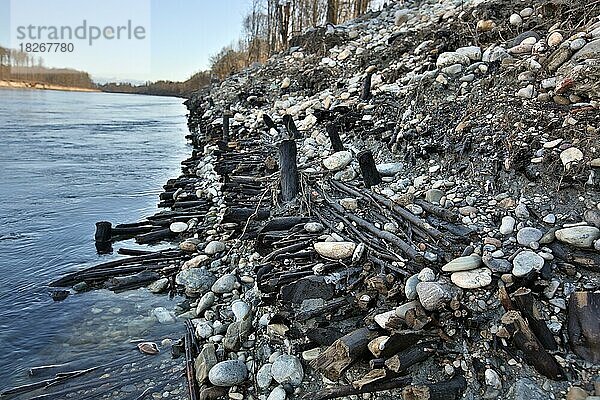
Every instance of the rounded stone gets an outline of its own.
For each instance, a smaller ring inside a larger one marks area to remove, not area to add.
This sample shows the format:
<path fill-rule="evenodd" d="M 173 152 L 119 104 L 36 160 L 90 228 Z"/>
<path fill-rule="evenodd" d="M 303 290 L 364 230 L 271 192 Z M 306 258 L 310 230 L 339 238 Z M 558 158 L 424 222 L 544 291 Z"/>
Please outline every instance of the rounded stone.
<path fill-rule="evenodd" d="M 237 281 L 237 277 L 232 274 L 226 274 L 216 280 L 212 286 L 211 289 L 213 292 L 218 294 L 229 293 L 235 288 Z"/>
<path fill-rule="evenodd" d="M 590 226 L 575 226 L 573 227 L 563 228 L 556 231 L 555 236 L 558 240 L 576 247 L 585 248 L 589 248 L 593 246 L 594 241 L 600 238 L 600 231 L 598 228 Z"/>
<path fill-rule="evenodd" d="M 544 259 L 533 251 L 527 250 L 519 253 L 513 260 L 513 266 L 512 273 L 514 276 L 521 277 L 525 276 L 534 270 L 538 271 L 542 269 L 544 265 Z"/>
<path fill-rule="evenodd" d="M 236 321 L 240 321 L 244 319 L 251 311 L 251 306 L 245 302 L 241 300 L 237 300 L 232 303 L 231 308 L 234 315 L 236 319 Z"/>
<path fill-rule="evenodd" d="M 492 274 L 489 269 L 484 267 L 472 270 L 455 272 L 451 276 L 451 281 L 457 286 L 464 289 L 475 289 L 484 287 L 489 285 L 492 281 Z"/>
<path fill-rule="evenodd" d="M 248 371 L 245 363 L 239 360 L 228 360 L 216 364 L 209 372 L 209 380 L 214 386 L 229 387 L 240 384 L 246 380 L 248 376 Z"/>
<path fill-rule="evenodd" d="M 320 223 L 316 222 L 309 222 L 304 225 L 304 228 L 307 232 L 312 233 L 318 233 L 324 230 L 324 226 Z"/>
<path fill-rule="evenodd" d="M 216 281 L 216 277 L 212 273 L 205 269 L 201 268 L 192 268 L 190 269 L 184 270 L 177 274 L 176 279 L 177 284 L 185 286 L 187 293 L 194 295 L 200 295 L 206 293 Z"/>
<path fill-rule="evenodd" d="M 521 26 L 523 23 L 522 17 L 518 14 L 514 13 L 509 18 L 509 23 L 514 26 Z"/>
<path fill-rule="evenodd" d="M 280 386 L 279 386 L 275 388 L 274 388 L 271 392 L 267 398 L 267 400 L 285 400 L 287 395 L 286 391 Z"/>
<path fill-rule="evenodd" d="M 560 45 L 563 41 L 564 40 L 563 35 L 559 32 L 554 32 L 549 35 L 549 36 L 547 40 L 547 44 L 551 47 L 554 47 Z"/>
<path fill-rule="evenodd" d="M 468 255 L 470 256 L 459 257 L 453 260 L 446 264 L 442 267 L 442 271 L 447 272 L 468 271 L 477 268 L 481 265 L 481 257 L 477 255 Z"/>
<path fill-rule="evenodd" d="M 303 368 L 300 360 L 296 357 L 292 355 L 281 355 L 275 359 L 271 368 L 271 373 L 274 379 L 280 384 L 289 384 L 295 387 L 300 385 L 304 376 Z"/>
<path fill-rule="evenodd" d="M 427 311 L 435 311 L 441 309 L 447 302 L 451 300 L 451 294 L 445 286 L 437 282 L 419 282 L 416 288 L 418 297 L 421 304 Z"/>
<path fill-rule="evenodd" d="M 536 228 L 528 227 L 524 227 L 518 231 L 517 236 L 517 241 L 520 245 L 525 246 L 529 246 L 535 242 L 539 242 L 543 235 L 542 231 Z"/>
<path fill-rule="evenodd" d="M 415 300 L 417 297 L 417 292 L 416 288 L 420 281 L 418 277 L 418 274 L 414 274 L 408 278 L 407 279 L 405 283 L 405 295 L 408 300 Z"/>
<path fill-rule="evenodd" d="M 327 170 L 338 170 L 343 168 L 347 166 L 352 160 L 352 153 L 348 151 L 341 151 L 335 153 L 328 157 L 323 161 L 323 164 Z"/>
<path fill-rule="evenodd" d="M 262 389 L 268 388 L 270 385 L 272 381 L 272 376 L 271 371 L 272 365 L 271 363 L 267 363 L 263 365 L 262 365 L 258 371 L 256 375 L 256 379 L 258 387 Z"/>
<path fill-rule="evenodd" d="M 514 228 L 516 223 L 516 219 L 511 216 L 506 216 L 502 218 L 501 226 L 500 226 L 499 230 L 502 235 L 507 235 L 511 234 L 514 230 Z"/>
<path fill-rule="evenodd" d="M 199 300 L 196 309 L 196 314 L 201 316 L 203 312 L 211 307 L 214 303 L 215 299 L 215 294 L 211 291 L 209 291 L 203 295 Z"/>
<path fill-rule="evenodd" d="M 436 276 L 434 271 L 431 268 L 425 267 L 418 273 L 418 277 L 419 281 L 424 282 L 431 282 L 435 281 Z"/>
<path fill-rule="evenodd" d="M 174 222 L 170 224 L 169 228 L 171 232 L 176 233 L 180 233 L 184 232 L 188 229 L 188 225 L 184 222 Z"/>
<path fill-rule="evenodd" d="M 575 147 L 570 147 L 570 148 L 563 150 L 560 155 L 560 158 L 564 166 L 568 169 L 571 165 L 583 160 L 584 156 L 581 150 Z"/>
<path fill-rule="evenodd" d="M 356 244 L 352 242 L 316 242 L 313 246 L 316 252 L 323 257 L 326 258 L 337 260 L 348 258 L 352 256 L 356 247 Z"/>
<path fill-rule="evenodd" d="M 225 250 L 226 246 L 223 242 L 217 241 L 212 241 L 207 244 L 207 245 L 204 250 L 205 253 L 209 255 L 213 255 L 223 251 Z"/>

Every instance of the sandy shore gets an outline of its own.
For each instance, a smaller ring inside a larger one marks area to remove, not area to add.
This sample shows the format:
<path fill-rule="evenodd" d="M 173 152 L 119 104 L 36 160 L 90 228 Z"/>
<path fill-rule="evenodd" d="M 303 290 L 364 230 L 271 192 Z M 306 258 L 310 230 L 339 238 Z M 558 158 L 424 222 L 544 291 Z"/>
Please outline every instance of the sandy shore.
<path fill-rule="evenodd" d="M 68 91 L 83 92 L 101 92 L 96 89 L 90 89 L 64 86 L 40 83 L 30 82 L 26 82 L 6 81 L 0 80 L 0 88 L 20 88 L 27 89 L 50 90 Z"/>

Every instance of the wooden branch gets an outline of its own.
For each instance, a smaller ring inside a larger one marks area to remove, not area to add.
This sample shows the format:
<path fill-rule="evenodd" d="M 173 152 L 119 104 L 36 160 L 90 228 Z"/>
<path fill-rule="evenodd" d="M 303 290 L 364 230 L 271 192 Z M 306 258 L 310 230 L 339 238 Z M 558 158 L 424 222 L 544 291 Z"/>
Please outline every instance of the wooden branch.
<path fill-rule="evenodd" d="M 457 400 L 461 398 L 463 393 L 467 386 L 467 383 L 464 377 L 460 375 L 456 375 L 451 380 L 435 383 L 430 383 L 419 385 L 412 385 L 407 387 L 402 390 L 402 400 Z"/>
<path fill-rule="evenodd" d="M 596 364 L 600 363 L 600 293 L 584 292 L 575 292 L 570 295 L 568 315 L 568 334 L 570 344 L 576 354 L 588 361 Z"/>
<path fill-rule="evenodd" d="M 421 343 L 401 351 L 385 361 L 385 366 L 390 370 L 398 374 L 403 373 L 411 366 L 426 360 L 436 352 L 436 342 L 430 341 Z"/>
<path fill-rule="evenodd" d="M 523 358 L 528 364 L 533 365 L 536 370 L 548 378 L 555 380 L 562 380 L 566 379 L 565 373 L 560 365 L 554 357 L 547 352 L 532 331 L 527 323 L 518 311 L 509 311 L 502 317 L 501 321 L 511 335 L 514 343 L 523 353 Z"/>
<path fill-rule="evenodd" d="M 265 113 L 264 113 L 262 117 L 264 122 L 268 129 L 273 129 L 277 130 L 277 127 L 273 120 L 272 120 L 270 116 Z"/>
<path fill-rule="evenodd" d="M 448 222 L 454 223 L 458 221 L 459 219 L 458 215 L 445 208 L 431 203 L 423 199 L 418 199 L 418 198 L 414 200 L 414 204 L 416 204 L 423 208 L 426 212 L 430 213 Z"/>
<path fill-rule="evenodd" d="M 339 380 L 341 373 L 356 360 L 368 353 L 368 342 L 378 335 L 376 332 L 371 331 L 367 328 L 363 327 L 352 332 L 344 336 L 337 340 L 315 359 L 311 361 L 310 366 L 315 369 L 322 372 L 327 378 L 333 381 Z"/>
<path fill-rule="evenodd" d="M 186 332 L 184 338 L 186 370 L 187 385 L 188 391 L 189 400 L 198 400 L 198 388 L 195 377 L 194 366 L 194 355 L 192 349 L 192 344 L 193 340 L 194 330 L 193 326 L 190 320 L 185 321 L 186 328 Z"/>
<path fill-rule="evenodd" d="M 524 288 L 519 288 L 513 295 L 513 302 L 521 313 L 526 319 L 531 329 L 544 347 L 548 350 L 554 351 L 558 349 L 558 346 L 552 333 L 547 326 L 545 322 L 546 318 L 542 315 L 539 304 L 534 298 L 530 289 Z"/>
<path fill-rule="evenodd" d="M 365 393 L 373 393 L 401 388 L 405 386 L 411 382 L 411 378 L 405 377 L 400 378 L 396 378 L 392 380 L 384 382 L 379 382 L 363 386 L 359 390 L 351 385 L 325 389 L 317 392 L 306 393 L 302 398 L 302 400 L 325 400 Z"/>
<path fill-rule="evenodd" d="M 360 99 L 361 100 L 365 101 L 370 99 L 371 97 L 371 86 L 373 73 L 367 73 L 367 74 L 363 83 Z"/>
<path fill-rule="evenodd" d="M 291 137 L 295 139 L 299 139 L 303 137 L 302 136 L 300 132 L 296 126 L 293 119 L 291 115 L 287 114 L 283 116 L 283 121 L 286 128 Z"/>
<path fill-rule="evenodd" d="M 365 150 L 358 153 L 357 156 L 362 174 L 364 183 L 367 188 L 380 184 L 382 181 L 381 177 L 376 167 L 372 152 L 369 150 Z"/>

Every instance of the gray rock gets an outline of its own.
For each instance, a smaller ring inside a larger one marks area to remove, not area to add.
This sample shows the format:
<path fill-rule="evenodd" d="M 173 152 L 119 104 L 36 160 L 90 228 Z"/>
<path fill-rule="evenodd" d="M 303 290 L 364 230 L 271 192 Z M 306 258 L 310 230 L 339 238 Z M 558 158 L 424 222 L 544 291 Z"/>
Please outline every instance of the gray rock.
<path fill-rule="evenodd" d="M 215 348 L 213 344 L 205 344 L 200 352 L 199 356 L 196 358 L 194 366 L 195 366 L 195 370 L 196 378 L 198 382 L 202 383 L 208 378 L 209 372 L 217 363 L 218 361 L 216 354 Z"/>
<path fill-rule="evenodd" d="M 234 315 L 236 319 L 236 321 L 240 321 L 244 319 L 248 315 L 250 314 L 252 309 L 250 305 L 245 302 L 241 300 L 237 300 L 232 303 L 231 308 Z"/>
<path fill-rule="evenodd" d="M 485 376 L 485 381 L 486 385 L 491 387 L 495 389 L 501 389 L 502 387 L 502 383 L 500 377 L 496 371 L 492 369 L 488 368 L 489 369 L 486 369 L 484 374 Z"/>
<path fill-rule="evenodd" d="M 271 392 L 267 398 L 267 400 L 285 400 L 287 395 L 285 390 L 281 386 L 277 386 L 279 387 L 274 388 Z"/>
<path fill-rule="evenodd" d="M 213 329 L 210 323 L 205 321 L 196 325 L 195 332 L 196 336 L 200 339 L 205 339 L 205 340 L 209 338 L 213 335 Z"/>
<path fill-rule="evenodd" d="M 211 291 L 209 291 L 203 295 L 199 300 L 197 305 L 196 312 L 197 315 L 202 315 L 203 312 L 211 307 L 214 303 L 215 299 L 215 294 Z"/>
<path fill-rule="evenodd" d="M 512 275 L 519 277 L 525 276 L 534 270 L 541 270 L 544 265 L 544 259 L 533 251 L 527 250 L 519 253 L 513 260 L 513 266 Z"/>
<path fill-rule="evenodd" d="M 506 273 L 510 272 L 513 266 L 508 260 L 495 258 L 488 254 L 482 257 L 483 262 L 492 272 L 499 273 Z"/>
<path fill-rule="evenodd" d="M 211 288 L 214 293 L 220 294 L 229 293 L 235 289 L 237 281 L 237 277 L 232 274 L 226 274 L 221 277 L 215 281 Z"/>
<path fill-rule="evenodd" d="M 576 247 L 585 248 L 589 248 L 593 246 L 594 241 L 600 238 L 600 229 L 589 226 L 575 226 L 573 227 L 563 228 L 556 231 L 555 235 L 558 240 Z"/>
<path fill-rule="evenodd" d="M 477 268 L 481 265 L 481 257 L 477 255 L 471 255 L 469 256 L 459 257 L 453 260 L 446 264 L 442 267 L 442 271 L 447 272 L 451 272 L 464 271 L 471 270 Z"/>
<path fill-rule="evenodd" d="M 204 250 L 205 253 L 209 255 L 213 255 L 223 251 L 225 250 L 226 246 L 223 242 L 217 241 L 212 241 L 210 242 L 209 242 Z"/>
<path fill-rule="evenodd" d="M 584 220 L 589 224 L 598 228 L 600 228 L 600 210 L 586 210 L 584 213 Z"/>
<path fill-rule="evenodd" d="M 549 394 L 539 387 L 532 379 L 526 378 L 521 378 L 512 385 L 509 389 L 507 395 L 507 400 L 546 400 L 549 398 Z"/>
<path fill-rule="evenodd" d="M 543 235 L 542 231 L 538 229 L 530 227 L 524 227 L 518 231 L 517 236 L 517 241 L 520 245 L 524 246 L 528 246 L 535 242 L 539 242 Z"/>
<path fill-rule="evenodd" d="M 468 56 L 455 52 L 443 52 L 438 58 L 436 62 L 437 67 L 441 69 L 442 68 L 455 64 L 470 65 L 470 60 Z"/>
<path fill-rule="evenodd" d="M 520 219 L 525 220 L 529 218 L 530 216 L 529 212 L 526 205 L 525 204 L 520 202 L 515 208 L 515 215 Z"/>
<path fill-rule="evenodd" d="M 273 378 L 271 372 L 272 365 L 271 363 L 267 363 L 263 365 L 262 365 L 260 369 L 258 371 L 256 375 L 256 379 L 258 387 L 262 389 L 268 388 L 271 384 Z"/>
<path fill-rule="evenodd" d="M 451 281 L 456 285 L 461 288 L 466 289 L 474 289 L 481 288 L 487 286 L 491 283 L 492 279 L 491 271 L 487 268 L 483 267 L 484 268 L 480 268 L 472 270 L 455 272 L 451 275 Z"/>
<path fill-rule="evenodd" d="M 418 277 L 419 281 L 424 282 L 431 282 L 435 281 L 436 275 L 434 271 L 431 268 L 425 267 L 418 273 Z"/>
<path fill-rule="evenodd" d="M 474 61 L 478 61 L 481 60 L 482 56 L 482 51 L 480 47 L 478 46 L 465 46 L 467 47 L 463 47 L 456 49 L 455 53 L 461 54 L 467 56 L 470 60 Z"/>
<path fill-rule="evenodd" d="M 154 315 L 160 324 L 166 324 L 176 322 L 176 318 L 175 314 L 171 311 L 168 310 L 164 307 L 156 307 L 152 312 L 153 316 Z"/>
<path fill-rule="evenodd" d="M 316 222 L 309 222 L 304 225 L 304 228 L 307 232 L 312 233 L 318 233 L 324 230 L 324 226 L 320 223 Z"/>
<path fill-rule="evenodd" d="M 512 233 L 513 233 L 516 222 L 515 218 L 511 216 L 506 216 L 502 218 L 501 226 L 500 226 L 499 230 L 502 235 L 508 235 Z"/>
<path fill-rule="evenodd" d="M 572 164 L 576 164 L 583 160 L 584 156 L 582 151 L 575 147 L 571 147 L 564 150 L 560 153 L 560 159 L 564 166 L 568 169 Z"/>
<path fill-rule="evenodd" d="M 229 387 L 240 384 L 246 380 L 248 376 L 248 371 L 245 363 L 239 360 L 228 360 L 216 364 L 209 372 L 209 380 L 214 386 Z"/>
<path fill-rule="evenodd" d="M 420 281 L 418 277 L 418 274 L 414 274 L 407 279 L 405 283 L 405 294 L 407 299 L 410 300 L 415 300 L 417 297 L 417 292 L 416 288 Z"/>
<path fill-rule="evenodd" d="M 202 268 L 191 268 L 193 269 L 184 270 L 177 274 L 176 279 L 177 284 L 185 286 L 186 292 L 187 293 L 193 296 L 201 295 L 209 291 L 216 280 L 216 277 L 210 272 Z"/>
<path fill-rule="evenodd" d="M 339 170 L 347 166 L 352 160 L 352 153 L 348 151 L 341 151 L 335 153 L 328 157 L 323 161 L 323 164 L 327 170 Z"/>
<path fill-rule="evenodd" d="M 176 233 L 180 233 L 184 232 L 188 229 L 188 225 L 184 222 L 174 222 L 170 224 L 169 228 L 171 232 Z"/>
<path fill-rule="evenodd" d="M 303 368 L 300 360 L 296 357 L 292 355 L 281 355 L 275 359 L 271 368 L 271 373 L 274 379 L 280 384 L 289 384 L 297 388 L 302 382 L 304 375 Z"/>
<path fill-rule="evenodd" d="M 397 162 L 395 163 L 390 163 L 378 164 L 376 167 L 379 173 L 383 176 L 394 176 L 398 173 L 402 171 L 404 167 L 402 163 Z"/>
<path fill-rule="evenodd" d="M 167 288 L 169 284 L 169 279 L 167 278 L 161 278 L 147 286 L 148 290 L 151 292 L 156 294 L 164 292 Z"/>
<path fill-rule="evenodd" d="M 443 196 L 445 196 L 444 192 L 438 189 L 429 189 L 425 194 L 425 199 L 430 202 L 435 204 L 439 204 L 439 202 Z"/>
<path fill-rule="evenodd" d="M 419 282 L 416 288 L 418 297 L 421 304 L 427 311 L 435 311 L 441 309 L 445 304 L 451 300 L 451 294 L 448 288 L 444 285 L 437 282 Z"/>

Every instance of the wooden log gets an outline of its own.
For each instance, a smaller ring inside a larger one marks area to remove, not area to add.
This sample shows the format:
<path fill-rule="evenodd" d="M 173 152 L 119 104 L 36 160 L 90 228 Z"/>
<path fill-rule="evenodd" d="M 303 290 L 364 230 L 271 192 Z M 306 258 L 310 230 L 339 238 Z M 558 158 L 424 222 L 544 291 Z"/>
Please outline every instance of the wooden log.
<path fill-rule="evenodd" d="M 333 381 L 337 381 L 343 371 L 355 361 L 368 353 L 368 344 L 373 338 L 377 336 L 377 332 L 371 331 L 367 327 L 363 327 L 347 334 L 336 341 L 315 359 L 310 364 L 311 367 L 322 372 L 327 378 Z"/>
<path fill-rule="evenodd" d="M 511 335 L 514 343 L 522 352 L 524 360 L 544 376 L 554 380 L 562 380 L 566 379 L 565 373 L 560 365 L 554 357 L 547 352 L 532 331 L 526 320 L 522 317 L 520 312 L 513 310 L 504 314 L 501 321 Z"/>
<path fill-rule="evenodd" d="M 567 262 L 586 269 L 593 272 L 600 272 L 600 253 L 591 251 L 588 251 L 567 246 L 555 240 L 549 246 L 552 250 L 555 257 L 566 262 Z"/>
<path fill-rule="evenodd" d="M 423 199 L 416 198 L 413 202 L 423 208 L 427 212 L 432 214 L 448 222 L 453 223 L 459 221 L 459 216 L 455 213 L 447 209 L 437 205 L 431 203 Z"/>
<path fill-rule="evenodd" d="M 382 181 L 381 177 L 376 167 L 372 152 L 369 150 L 365 150 L 358 153 L 357 156 L 362 174 L 364 183 L 367 188 L 380 184 Z"/>
<path fill-rule="evenodd" d="M 360 99 L 360 100 L 365 101 L 369 100 L 371 97 L 371 86 L 373 73 L 367 73 L 367 74 L 363 83 Z"/>
<path fill-rule="evenodd" d="M 186 332 L 184 337 L 185 357 L 185 365 L 187 382 L 188 394 L 190 400 L 198 400 L 198 388 L 195 376 L 194 365 L 195 358 L 193 352 L 193 341 L 194 329 L 190 320 L 185 321 L 186 328 Z"/>
<path fill-rule="evenodd" d="M 377 356 L 385 358 L 390 357 L 395 354 L 401 351 L 408 349 L 412 347 L 427 334 L 423 331 L 403 330 L 394 333 L 390 335 L 388 340 L 387 340 Z"/>
<path fill-rule="evenodd" d="M 297 164 L 297 153 L 296 142 L 293 140 L 283 140 L 279 147 L 280 182 L 281 193 L 281 197 L 284 202 L 288 202 L 296 198 L 299 192 L 299 188 Z"/>
<path fill-rule="evenodd" d="M 105 286 L 108 289 L 114 291 L 119 290 L 123 290 L 141 287 L 149 283 L 160 279 L 161 275 L 153 271 L 143 271 L 136 274 L 116 277 L 113 277 L 106 281 Z"/>
<path fill-rule="evenodd" d="M 305 394 L 302 398 L 304 400 L 325 400 L 356 395 L 364 393 L 373 393 L 401 388 L 405 386 L 411 382 L 411 378 L 405 377 L 397 378 L 384 382 L 378 382 L 371 384 L 365 385 L 358 389 L 351 385 L 337 387 L 324 389 L 320 391 Z"/>
<path fill-rule="evenodd" d="M 129 227 L 124 227 L 118 226 L 112 228 L 111 233 L 112 238 L 125 237 L 129 237 L 150 232 L 156 228 L 156 226 L 150 225 L 143 225 L 145 226 Z"/>
<path fill-rule="evenodd" d="M 269 115 L 265 113 L 263 113 L 262 117 L 264 122 L 268 129 L 273 129 L 277 130 L 277 126 Z"/>
<path fill-rule="evenodd" d="M 283 121 L 286 128 L 291 138 L 298 139 L 300 139 L 302 136 L 295 123 L 291 115 L 287 114 L 283 116 Z"/>
<path fill-rule="evenodd" d="M 339 134 L 339 128 L 337 124 L 333 123 L 328 125 L 327 124 L 326 130 L 328 134 L 331 144 L 332 148 L 335 152 L 344 151 L 344 147 Z"/>
<path fill-rule="evenodd" d="M 96 222 L 95 241 L 98 243 L 107 243 L 111 241 L 112 224 L 106 221 Z"/>
<path fill-rule="evenodd" d="M 268 221 L 260 230 L 261 233 L 275 231 L 286 231 L 299 224 L 303 224 L 309 222 L 311 219 L 302 217 L 295 216 L 289 217 L 280 217 L 274 218 Z"/>
<path fill-rule="evenodd" d="M 557 343 L 552 333 L 547 326 L 545 322 L 546 318 L 542 313 L 538 302 L 534 299 L 530 289 L 524 288 L 519 288 L 513 295 L 513 302 L 521 313 L 523 317 L 525 317 L 531 329 L 542 345 L 548 350 L 554 351 L 558 349 Z"/>
<path fill-rule="evenodd" d="M 156 229 L 150 232 L 138 235 L 135 237 L 135 241 L 140 244 L 152 243 L 170 239 L 174 238 L 178 235 L 173 232 L 168 228 L 162 229 Z"/>
<path fill-rule="evenodd" d="M 365 386 L 383 380 L 387 377 L 388 373 L 385 369 L 381 368 L 382 369 L 375 369 L 370 371 L 364 376 L 360 379 L 352 383 L 352 386 L 357 389 L 361 389 Z"/>
<path fill-rule="evenodd" d="M 600 293 L 584 292 L 575 292 L 570 295 L 568 314 L 568 333 L 570 346 L 577 355 L 590 362 L 596 364 L 600 363 Z"/>
<path fill-rule="evenodd" d="M 223 219 L 223 223 L 232 222 L 246 222 L 251 216 L 255 214 L 256 209 L 248 208 L 241 208 L 229 207 L 225 212 Z M 254 218 L 254 220 L 265 220 L 269 218 L 270 214 L 270 209 L 259 209 Z"/>
<path fill-rule="evenodd" d="M 436 343 L 431 341 L 421 343 L 403 350 L 399 352 L 385 361 L 385 366 L 390 370 L 398 374 L 404 373 L 411 366 L 426 360 L 436 352 Z"/>
<path fill-rule="evenodd" d="M 402 400 L 457 400 L 461 398 L 463 393 L 467 387 L 467 383 L 464 377 L 460 375 L 456 375 L 451 380 L 435 383 L 430 383 L 419 385 L 413 385 L 406 387 L 402 390 Z"/>

